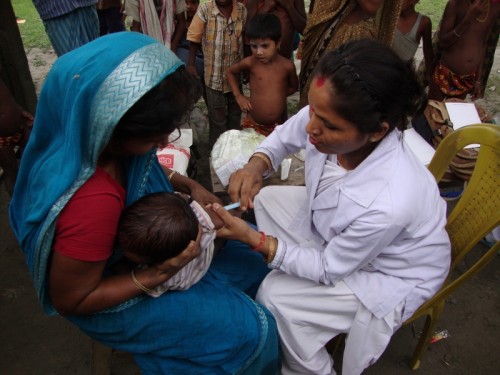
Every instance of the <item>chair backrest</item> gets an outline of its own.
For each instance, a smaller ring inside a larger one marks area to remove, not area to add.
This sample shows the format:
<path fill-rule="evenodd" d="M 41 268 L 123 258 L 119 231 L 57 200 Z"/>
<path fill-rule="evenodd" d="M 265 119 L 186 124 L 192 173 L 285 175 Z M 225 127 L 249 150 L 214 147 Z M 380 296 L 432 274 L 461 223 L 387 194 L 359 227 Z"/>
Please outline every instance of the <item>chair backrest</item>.
<path fill-rule="evenodd" d="M 463 258 L 482 238 L 500 224 L 500 126 L 491 124 L 476 124 L 461 128 L 446 136 L 439 146 L 428 168 L 438 182 L 444 174 L 450 162 L 457 153 L 469 144 L 479 144 L 480 148 L 475 167 L 471 179 L 465 186 L 464 191 L 456 205 L 448 216 L 446 228 L 451 240 L 452 250 L 452 261 L 450 273 Z"/>

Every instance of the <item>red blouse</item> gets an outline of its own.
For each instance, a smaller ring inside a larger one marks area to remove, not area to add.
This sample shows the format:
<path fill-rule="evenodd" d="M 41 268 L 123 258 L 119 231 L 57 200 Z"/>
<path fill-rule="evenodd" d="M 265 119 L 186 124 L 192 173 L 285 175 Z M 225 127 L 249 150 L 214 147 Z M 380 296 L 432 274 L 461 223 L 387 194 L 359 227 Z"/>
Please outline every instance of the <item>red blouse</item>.
<path fill-rule="evenodd" d="M 53 249 L 57 252 L 71 258 L 84 261 L 102 261 L 107 259 L 111 256 L 115 242 L 120 215 L 125 205 L 125 189 L 102 169 L 98 167 L 93 176 L 86 182 L 81 187 L 70 200 L 62 211 L 57 223 Z"/>

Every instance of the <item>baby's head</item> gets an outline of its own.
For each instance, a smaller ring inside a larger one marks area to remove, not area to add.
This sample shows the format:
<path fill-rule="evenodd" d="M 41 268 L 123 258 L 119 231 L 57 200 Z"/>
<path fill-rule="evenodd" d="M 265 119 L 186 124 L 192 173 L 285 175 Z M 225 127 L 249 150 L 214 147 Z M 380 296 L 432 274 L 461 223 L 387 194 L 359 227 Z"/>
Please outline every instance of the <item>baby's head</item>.
<path fill-rule="evenodd" d="M 162 262 L 177 255 L 188 246 L 191 240 L 196 240 L 199 230 L 199 223 L 196 216 L 187 201 L 178 194 L 162 192 L 148 195 L 141 198 L 122 211 L 118 228 L 118 241 L 126 257 L 138 264 L 152 264 Z"/>
<path fill-rule="evenodd" d="M 314 79 L 311 85 L 312 90 L 328 81 L 330 89 L 330 106 L 337 114 L 357 127 L 359 132 L 366 134 L 376 132 L 380 129 L 382 123 L 388 123 L 388 133 L 395 128 L 404 130 L 407 123 L 407 118 L 421 112 L 426 102 L 426 96 L 416 77 L 415 72 L 411 64 L 404 63 L 390 47 L 380 42 L 369 39 L 364 39 L 347 43 L 324 55 L 317 65 L 313 74 Z"/>
<path fill-rule="evenodd" d="M 281 24 L 279 19 L 276 15 L 268 13 L 260 13 L 253 17 L 246 27 L 245 34 L 248 37 L 253 55 L 258 58 L 263 55 L 269 59 L 277 55 L 281 38 Z"/>

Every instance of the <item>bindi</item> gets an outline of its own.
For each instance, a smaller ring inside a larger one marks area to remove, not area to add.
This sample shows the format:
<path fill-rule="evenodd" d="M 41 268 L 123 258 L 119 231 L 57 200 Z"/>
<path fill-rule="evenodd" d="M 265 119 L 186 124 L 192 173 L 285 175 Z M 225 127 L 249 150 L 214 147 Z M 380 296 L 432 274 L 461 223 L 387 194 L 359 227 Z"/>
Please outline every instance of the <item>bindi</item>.
<path fill-rule="evenodd" d="M 325 77 L 321 76 L 319 76 L 318 78 L 317 76 L 316 83 L 316 87 L 320 88 L 321 87 L 324 85 L 325 81 Z"/>

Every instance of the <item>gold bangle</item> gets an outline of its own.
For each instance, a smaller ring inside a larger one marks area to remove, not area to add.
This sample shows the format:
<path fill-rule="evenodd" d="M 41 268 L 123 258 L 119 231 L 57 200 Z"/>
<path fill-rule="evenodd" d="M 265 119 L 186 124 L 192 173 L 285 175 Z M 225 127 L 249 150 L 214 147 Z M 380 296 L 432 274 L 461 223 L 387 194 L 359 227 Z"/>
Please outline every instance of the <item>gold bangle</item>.
<path fill-rule="evenodd" d="M 266 259 L 265 258 L 266 263 L 272 263 L 275 257 L 278 245 L 278 241 L 275 237 L 271 236 L 266 236 L 270 239 L 269 244 L 268 253 Z"/>
<path fill-rule="evenodd" d="M 266 154 L 262 153 L 254 153 L 250 158 L 250 160 L 255 157 L 260 159 L 264 161 L 267 167 L 267 171 L 272 171 L 273 169 L 272 164 L 270 160 Z"/>
<path fill-rule="evenodd" d="M 152 293 L 155 291 L 153 290 L 148 288 L 139 282 L 136 277 L 133 268 L 131 271 L 131 277 L 133 282 L 139 289 L 145 293 Z"/>
<path fill-rule="evenodd" d="M 178 173 L 177 171 L 173 170 L 168 176 L 168 181 L 169 179 L 170 183 L 174 175 Z"/>

